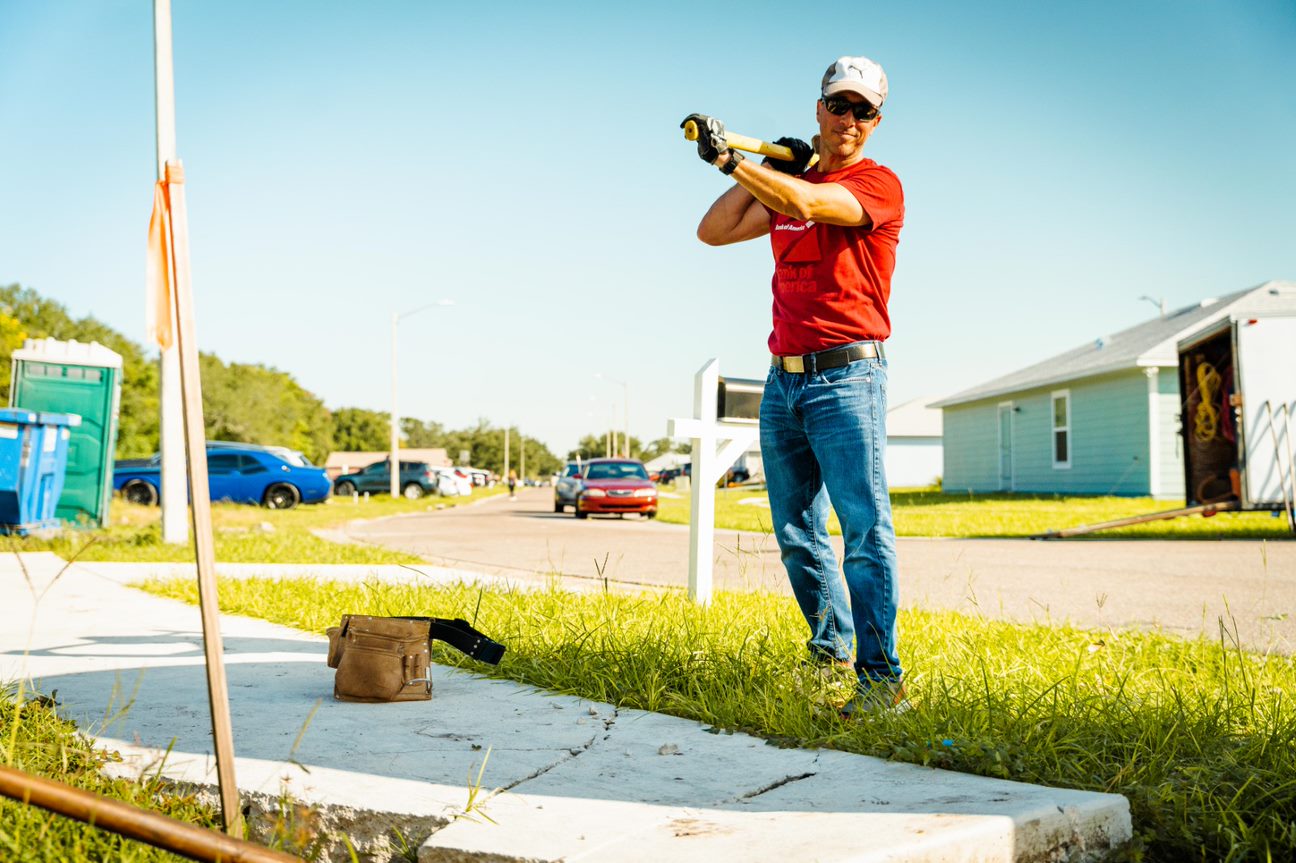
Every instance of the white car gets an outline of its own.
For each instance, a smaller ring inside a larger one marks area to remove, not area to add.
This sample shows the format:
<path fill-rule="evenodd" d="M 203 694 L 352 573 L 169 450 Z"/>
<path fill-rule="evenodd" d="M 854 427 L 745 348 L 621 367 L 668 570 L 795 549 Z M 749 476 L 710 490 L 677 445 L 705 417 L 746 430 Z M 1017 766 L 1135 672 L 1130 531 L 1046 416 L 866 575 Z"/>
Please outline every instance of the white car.
<path fill-rule="evenodd" d="M 452 468 L 436 468 L 438 494 L 445 496 L 468 496 L 472 494 L 473 486 L 471 477 L 463 470 Z"/>

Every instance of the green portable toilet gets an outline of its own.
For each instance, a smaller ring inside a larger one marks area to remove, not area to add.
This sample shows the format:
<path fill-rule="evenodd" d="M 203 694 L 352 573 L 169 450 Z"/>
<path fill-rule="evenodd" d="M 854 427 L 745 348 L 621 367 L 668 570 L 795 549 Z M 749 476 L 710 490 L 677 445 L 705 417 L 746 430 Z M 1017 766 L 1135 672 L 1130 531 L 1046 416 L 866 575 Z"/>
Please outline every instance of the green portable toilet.
<path fill-rule="evenodd" d="M 10 405 L 28 410 L 80 415 L 80 426 L 71 428 L 64 487 L 55 511 L 56 518 L 99 526 L 105 523 L 113 489 L 112 483 L 121 389 L 122 357 L 98 342 L 87 343 L 49 339 L 28 339 L 22 349 L 14 351 Z"/>

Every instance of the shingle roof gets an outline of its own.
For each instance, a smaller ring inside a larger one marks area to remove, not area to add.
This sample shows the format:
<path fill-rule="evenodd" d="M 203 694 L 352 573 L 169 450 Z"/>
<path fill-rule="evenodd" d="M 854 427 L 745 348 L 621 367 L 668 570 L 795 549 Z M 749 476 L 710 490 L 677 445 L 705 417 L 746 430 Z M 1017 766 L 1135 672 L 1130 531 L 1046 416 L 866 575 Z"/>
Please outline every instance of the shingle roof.
<path fill-rule="evenodd" d="M 932 407 L 941 408 L 1131 368 L 1144 367 L 1175 367 L 1177 363 L 1177 342 L 1231 313 L 1256 312 L 1296 314 L 1296 282 L 1270 281 L 1258 286 L 1179 309 L 1108 336 L 1103 337 L 1066 352 L 933 403 Z"/>

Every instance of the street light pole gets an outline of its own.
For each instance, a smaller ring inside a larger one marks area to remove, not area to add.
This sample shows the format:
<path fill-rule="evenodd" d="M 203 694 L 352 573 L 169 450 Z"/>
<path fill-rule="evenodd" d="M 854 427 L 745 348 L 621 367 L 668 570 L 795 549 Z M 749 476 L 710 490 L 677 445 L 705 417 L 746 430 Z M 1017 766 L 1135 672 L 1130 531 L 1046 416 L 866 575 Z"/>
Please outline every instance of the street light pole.
<path fill-rule="evenodd" d="M 631 454 L 630 449 L 629 420 L 629 397 L 628 382 L 609 377 L 601 373 L 595 373 L 594 377 L 615 384 L 620 384 L 623 388 L 624 402 L 624 415 L 623 438 L 622 442 L 624 449 L 624 457 L 629 458 Z"/>
<path fill-rule="evenodd" d="M 400 313 L 393 313 L 391 320 L 391 400 L 389 469 L 390 477 L 390 494 L 394 499 L 400 492 L 399 437 L 398 380 L 398 324 L 401 319 L 435 306 L 454 306 L 454 300 L 443 299 Z"/>

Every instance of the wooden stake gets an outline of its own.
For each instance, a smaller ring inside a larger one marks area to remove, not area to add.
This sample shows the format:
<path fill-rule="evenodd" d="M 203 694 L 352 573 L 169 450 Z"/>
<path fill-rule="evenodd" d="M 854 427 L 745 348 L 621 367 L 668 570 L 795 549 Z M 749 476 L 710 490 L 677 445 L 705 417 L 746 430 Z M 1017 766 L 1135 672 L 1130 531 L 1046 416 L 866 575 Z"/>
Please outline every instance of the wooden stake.
<path fill-rule="evenodd" d="M 214 560 L 214 550 L 198 352 L 191 284 L 183 169 L 179 160 L 167 162 L 166 174 L 169 190 L 172 231 L 176 313 L 187 471 L 191 504 L 190 510 L 195 549 L 208 688 L 223 825 L 226 832 L 236 836 L 242 834 L 242 817 L 235 777 L 232 729 L 224 664 Z"/>

